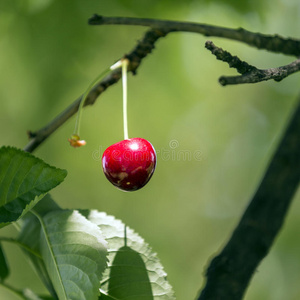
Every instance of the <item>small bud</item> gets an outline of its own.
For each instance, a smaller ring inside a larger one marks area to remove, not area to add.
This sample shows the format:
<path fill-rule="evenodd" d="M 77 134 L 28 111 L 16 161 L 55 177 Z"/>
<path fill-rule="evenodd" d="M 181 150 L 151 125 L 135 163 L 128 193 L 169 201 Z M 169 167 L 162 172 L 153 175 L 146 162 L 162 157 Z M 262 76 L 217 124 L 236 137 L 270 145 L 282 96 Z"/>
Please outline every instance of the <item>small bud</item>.
<path fill-rule="evenodd" d="M 69 140 L 71 146 L 75 148 L 80 147 L 86 145 L 86 141 L 84 140 L 80 140 L 80 137 L 79 136 L 74 134 L 73 136 L 72 134 L 71 139 L 68 139 L 68 142 Z"/>

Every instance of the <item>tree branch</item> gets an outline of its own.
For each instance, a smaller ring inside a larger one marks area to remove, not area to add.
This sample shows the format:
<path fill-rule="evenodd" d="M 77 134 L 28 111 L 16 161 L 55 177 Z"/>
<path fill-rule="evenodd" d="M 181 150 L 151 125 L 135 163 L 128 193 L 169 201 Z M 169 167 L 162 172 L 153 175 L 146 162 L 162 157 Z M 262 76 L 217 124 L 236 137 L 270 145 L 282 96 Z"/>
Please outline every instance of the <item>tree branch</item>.
<path fill-rule="evenodd" d="M 96 15 L 89 20 L 89 24 L 93 25 L 110 24 L 141 25 L 153 28 L 147 32 L 144 37 L 130 53 L 124 56 L 129 59 L 130 63 L 128 70 L 135 74 L 142 60 L 152 51 L 157 40 L 171 32 L 178 31 L 196 32 L 208 36 L 216 36 L 243 42 L 249 45 L 275 52 L 280 52 L 289 55 L 300 55 L 300 41 L 295 39 L 287 39 L 277 36 L 269 36 L 257 33 L 253 33 L 242 29 L 234 29 L 188 22 L 179 22 L 148 19 L 109 17 L 104 17 Z M 30 140 L 23 150 L 32 152 L 72 116 L 77 112 L 82 96 L 81 96 L 68 107 L 44 127 L 34 132 L 29 131 L 28 133 Z M 110 74 L 92 89 L 86 99 L 84 106 L 90 105 L 94 104 L 98 97 L 110 86 L 118 82 L 121 76 L 121 72 L 117 70 Z M 277 69 L 268 69 L 274 73 L 273 78 L 263 72 L 261 76 L 258 71 L 255 82 L 270 79 L 281 79 L 298 70 L 299 62 L 295 61 L 294 63 Z M 246 73 L 244 76 L 232 77 L 221 77 L 220 81 L 222 85 L 242 83 L 254 82 L 252 78 L 248 79 Z M 261 72 L 265 70 L 258 70 Z"/>
<path fill-rule="evenodd" d="M 28 134 L 30 139 L 29 143 L 25 147 L 23 151 L 32 152 L 52 134 L 70 118 L 77 112 L 82 96 L 81 96 L 75 100 L 75 101 L 56 117 L 44 127 L 34 132 L 29 131 Z M 128 71 L 135 73 L 141 62 L 147 55 L 151 53 L 154 48 L 155 42 L 161 37 L 165 36 L 165 32 L 162 30 L 149 30 L 144 36 L 142 40 L 138 42 L 136 46 L 129 54 L 124 56 L 129 59 L 130 63 L 128 67 Z M 85 101 L 84 106 L 86 106 L 94 104 L 98 97 L 109 87 L 118 82 L 121 77 L 121 72 L 119 69 L 112 72 L 107 76 L 93 88 L 87 97 Z"/>
<path fill-rule="evenodd" d="M 206 274 L 207 280 L 206 284 L 199 297 L 198 300 L 214 300 L 218 299 L 227 300 L 238 300 L 242 298 L 254 272 L 262 260 L 268 253 L 274 241 L 282 226 L 289 207 L 295 193 L 299 184 L 300 176 L 300 154 L 299 156 L 300 142 L 299 136 L 300 128 L 300 101 L 298 101 L 298 106 L 295 111 L 285 132 L 276 152 L 257 191 L 224 249 L 211 262 Z"/>
<path fill-rule="evenodd" d="M 217 59 L 228 63 L 229 67 L 234 68 L 243 76 L 224 76 L 220 77 L 219 81 L 222 86 L 232 84 L 255 83 L 272 79 L 276 81 L 280 81 L 290 75 L 296 72 L 300 71 L 300 58 L 287 65 L 276 68 L 264 69 L 259 69 L 254 66 L 250 65 L 246 62 L 241 60 L 236 56 L 232 56 L 229 52 L 222 49 L 214 45 L 214 43 L 210 41 L 206 41 L 205 47 L 209 50 L 215 55 Z"/>
<path fill-rule="evenodd" d="M 199 33 L 205 36 L 209 36 L 220 37 L 237 41 L 242 42 L 259 49 L 264 49 L 272 52 L 281 53 L 298 57 L 300 54 L 300 40 L 291 38 L 284 38 L 278 35 L 267 35 L 248 31 L 242 28 L 234 29 L 191 22 L 184 22 L 161 20 L 156 19 L 121 17 L 108 17 L 97 15 L 95 15 L 89 19 L 89 25 L 133 25 L 146 26 L 155 29 L 163 29 L 166 33 L 178 31 Z"/>

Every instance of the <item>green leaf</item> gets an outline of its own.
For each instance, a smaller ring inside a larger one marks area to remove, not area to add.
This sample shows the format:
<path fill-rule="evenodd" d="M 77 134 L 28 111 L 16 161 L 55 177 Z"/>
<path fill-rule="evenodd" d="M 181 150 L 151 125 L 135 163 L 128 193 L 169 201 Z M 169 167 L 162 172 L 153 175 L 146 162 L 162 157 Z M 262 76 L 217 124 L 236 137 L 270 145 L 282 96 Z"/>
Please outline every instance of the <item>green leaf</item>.
<path fill-rule="evenodd" d="M 40 249 L 48 273 L 59 299 L 64 300 L 70 299 L 75 300 L 89 300 L 98 299 L 99 294 L 100 282 L 103 272 L 107 265 L 106 255 L 107 255 L 106 243 L 103 238 L 101 231 L 96 225 L 89 221 L 77 211 L 61 210 L 63 211 L 54 211 L 47 214 L 43 217 L 38 216 L 42 226 L 40 241 Z"/>
<path fill-rule="evenodd" d="M 40 245 L 41 225 L 38 218 L 32 214 L 26 214 L 23 218 L 18 221 L 18 223 L 21 229 L 18 239 L 20 242 L 26 245 L 34 251 L 40 254 Z M 50 278 L 47 271 L 43 260 L 42 259 L 23 249 L 22 249 L 28 257 L 33 265 L 39 277 L 53 297 L 56 297 L 56 293 Z M 41 217 L 45 216 L 48 213 L 54 211 L 60 211 L 62 210 L 54 201 L 48 193 L 34 208 L 35 213 L 36 213 Z"/>
<path fill-rule="evenodd" d="M 9 273 L 9 268 L 7 263 L 6 258 L 3 251 L 1 244 L 0 245 L 0 282 L 2 282 L 8 277 Z"/>
<path fill-rule="evenodd" d="M 67 172 L 64 170 L 58 169 L 47 164 L 41 160 L 28 153 L 18 149 L 10 147 L 1 147 L 0 152 L 0 228 L 6 226 L 12 222 L 16 221 L 24 215 L 40 201 L 45 195 L 48 192 L 62 182 L 66 176 Z"/>
<path fill-rule="evenodd" d="M 99 299 L 130 300 L 146 299 L 163 300 L 168 300 L 175 299 L 173 291 L 171 286 L 166 279 L 166 274 L 157 256 L 143 239 L 131 229 L 127 227 L 126 232 L 126 239 L 125 237 L 124 224 L 119 220 L 102 212 L 85 210 L 80 212 L 88 218 L 92 222 L 99 226 L 108 243 L 108 248 L 109 268 L 104 272 L 101 289 L 105 292 Z"/>

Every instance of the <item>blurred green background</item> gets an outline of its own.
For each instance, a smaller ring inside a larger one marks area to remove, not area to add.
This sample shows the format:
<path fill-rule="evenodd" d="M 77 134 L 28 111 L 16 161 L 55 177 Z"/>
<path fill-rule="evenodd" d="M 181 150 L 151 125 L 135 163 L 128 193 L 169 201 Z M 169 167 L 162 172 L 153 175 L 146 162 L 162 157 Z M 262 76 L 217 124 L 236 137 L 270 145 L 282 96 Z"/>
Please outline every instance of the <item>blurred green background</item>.
<path fill-rule="evenodd" d="M 87 145 L 79 149 L 70 148 L 67 140 L 73 132 L 75 118 L 71 119 L 34 153 L 50 164 L 69 170 L 67 180 L 51 194 L 60 205 L 67 208 L 94 208 L 120 218 L 142 236 L 158 254 L 179 300 L 194 299 L 204 282 L 204 273 L 209 261 L 225 244 L 257 186 L 293 109 L 299 92 L 300 74 L 293 75 L 279 83 L 267 82 L 251 85 L 221 87 L 218 82 L 218 76 L 236 74 L 227 65 L 218 61 L 203 47 L 207 38 L 191 33 L 173 33 L 158 42 L 155 51 L 144 60 L 136 76 L 129 76 L 129 136 L 147 138 L 157 150 L 158 160 L 156 172 L 148 185 L 135 193 L 125 193 L 116 189 L 106 180 L 101 169 L 101 156 L 106 147 L 123 139 L 121 92 L 121 84 L 110 88 L 100 97 L 95 105 L 84 110 L 80 136 L 87 141 Z M 27 144 L 26 130 L 36 130 L 43 126 L 80 95 L 97 75 L 134 47 L 146 29 L 139 27 L 111 26 L 87 26 L 87 19 L 95 13 L 111 16 L 148 17 L 198 22 L 231 27 L 243 27 L 249 30 L 299 38 L 300 18 L 300 2 L 296 0 L 238 1 L 204 1 L 84 0 L 0 0 L 0 127 L 1 145 L 11 145 L 22 148 Z M 246 300 L 299 300 L 300 258 L 300 196 L 298 191 L 284 227 L 269 255 L 259 267 L 245 296 Z M 238 43 L 215 38 L 210 38 L 219 46 L 260 68 L 276 67 L 291 62 L 293 58 L 260 51 Z M 18 248 L 4 244 L 12 271 L 8 281 L 12 285 L 22 288 L 28 287 L 38 292 L 46 291 Z M 15 300 L 15 296 L 0 287 L 0 299 Z M 1 230 L 0 236 L 17 235 L 12 226 Z"/>

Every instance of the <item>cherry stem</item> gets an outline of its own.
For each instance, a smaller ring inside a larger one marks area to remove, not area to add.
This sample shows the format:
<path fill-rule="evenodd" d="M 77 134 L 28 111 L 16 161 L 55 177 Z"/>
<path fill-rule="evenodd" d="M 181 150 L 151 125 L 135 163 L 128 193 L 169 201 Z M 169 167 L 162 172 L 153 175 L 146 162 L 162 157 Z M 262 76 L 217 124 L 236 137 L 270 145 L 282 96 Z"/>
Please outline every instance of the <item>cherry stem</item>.
<path fill-rule="evenodd" d="M 100 79 L 110 72 L 111 70 L 111 68 L 107 68 L 107 69 L 97 76 L 95 80 L 89 85 L 87 89 L 84 93 L 81 100 L 79 105 L 77 117 L 75 125 L 74 134 L 75 136 L 76 134 L 79 138 L 79 133 L 80 125 L 82 114 L 82 109 L 86 100 L 87 97 L 92 89 L 96 83 L 100 81 Z"/>
<path fill-rule="evenodd" d="M 89 85 L 87 89 L 82 96 L 82 98 L 79 105 L 77 117 L 75 125 L 74 134 L 75 136 L 79 137 L 79 133 L 82 114 L 82 109 L 87 98 L 90 92 L 97 82 L 99 82 L 102 77 L 103 77 L 111 71 L 116 69 L 120 67 L 122 67 L 122 75 L 123 97 L 123 119 L 124 135 L 124 139 L 128 139 L 128 131 L 127 110 L 127 68 L 129 63 L 128 59 L 122 59 L 110 67 L 105 70 L 100 74 L 96 77 L 96 79 Z"/>
<path fill-rule="evenodd" d="M 122 62 L 122 79 L 123 97 L 123 120 L 124 136 L 124 140 L 128 139 L 128 128 L 127 109 L 127 69 L 129 61 L 127 59 L 123 59 Z"/>

